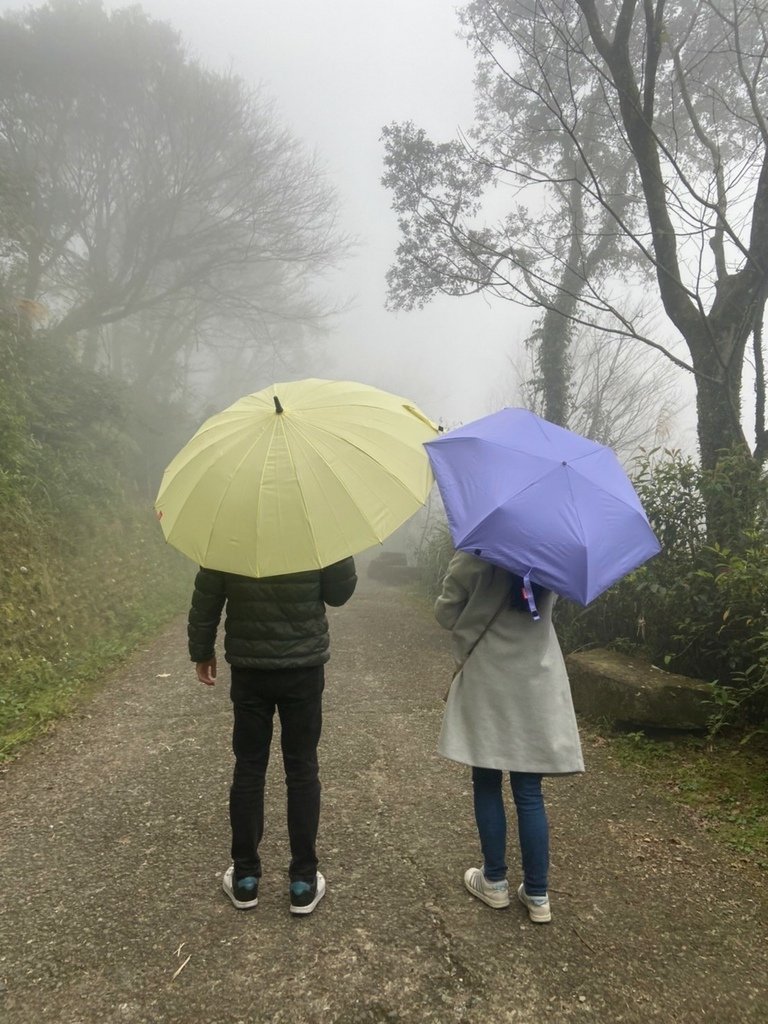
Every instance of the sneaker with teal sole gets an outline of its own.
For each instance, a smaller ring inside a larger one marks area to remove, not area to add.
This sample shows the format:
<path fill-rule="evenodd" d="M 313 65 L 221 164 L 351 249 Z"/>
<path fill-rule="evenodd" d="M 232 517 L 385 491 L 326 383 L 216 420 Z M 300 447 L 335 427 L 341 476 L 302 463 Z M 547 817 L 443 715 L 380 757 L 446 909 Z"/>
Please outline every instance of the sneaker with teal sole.
<path fill-rule="evenodd" d="M 230 866 L 225 872 L 222 881 L 222 888 L 237 909 L 246 910 L 255 907 L 258 902 L 258 878 L 250 876 L 235 880 L 234 873 L 234 867 Z"/>
<path fill-rule="evenodd" d="M 300 915 L 306 915 L 311 913 L 325 894 L 326 888 L 325 877 L 318 871 L 312 884 L 304 881 L 293 881 L 290 886 L 290 913 Z"/>

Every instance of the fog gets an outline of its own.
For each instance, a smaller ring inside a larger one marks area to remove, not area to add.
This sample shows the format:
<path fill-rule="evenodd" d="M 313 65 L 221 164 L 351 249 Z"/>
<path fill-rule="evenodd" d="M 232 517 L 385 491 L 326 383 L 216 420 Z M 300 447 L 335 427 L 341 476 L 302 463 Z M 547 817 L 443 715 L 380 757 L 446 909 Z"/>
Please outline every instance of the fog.
<path fill-rule="evenodd" d="M 301 336 L 300 358 L 285 362 L 278 342 L 275 347 L 257 337 L 260 358 L 236 365 L 225 338 L 192 356 L 186 386 L 202 400 L 206 412 L 277 380 L 316 376 L 360 380 L 409 397 L 433 418 L 449 426 L 521 401 L 517 386 L 518 367 L 531 374 L 523 344 L 537 311 L 486 294 L 456 298 L 438 297 L 421 310 L 397 313 L 385 310 L 387 270 L 393 262 L 400 234 L 390 195 L 381 184 L 384 150 L 380 132 L 386 123 L 412 121 L 437 141 L 454 139 L 473 123 L 475 62 L 460 33 L 456 7 L 441 0 L 392 0 L 382 5 L 362 5 L 354 0 L 286 0 L 278 4 L 265 2 L 148 0 L 140 5 L 149 16 L 172 25 L 179 32 L 190 55 L 215 72 L 232 72 L 273 102 L 273 120 L 288 129 L 315 157 L 338 196 L 339 228 L 354 240 L 347 258 L 326 273 L 316 286 L 339 311 L 309 341 Z M 693 447 L 692 402 L 676 421 L 674 435 L 663 439 L 676 446 Z M 502 187 L 490 199 L 500 212 L 507 212 L 509 197 Z M 106 0 L 103 7 L 112 12 L 127 4 Z M 21 9 L 18 3 L 0 3 L 2 13 Z M 291 341 L 291 326 L 282 326 L 280 339 Z M 230 361 L 229 372 L 222 373 L 220 363 Z"/>
<path fill-rule="evenodd" d="M 294 375 L 356 379 L 411 397 L 432 417 L 450 423 L 479 416 L 503 403 L 502 394 L 515 391 L 508 357 L 517 355 L 531 313 L 509 303 L 476 297 L 438 299 L 422 311 L 395 314 L 385 311 L 385 274 L 397 244 L 397 225 L 387 192 L 381 185 L 383 147 L 379 137 L 384 123 L 410 119 L 439 138 L 454 136 L 458 127 L 470 124 L 473 111 L 473 63 L 463 41 L 457 37 L 458 23 L 454 7 L 443 0 L 389 0 L 385 4 L 365 5 L 353 0 L 281 0 L 280 4 L 264 2 L 149 0 L 141 5 L 150 15 L 178 27 L 193 54 L 216 70 L 231 69 L 274 99 L 277 117 L 314 151 L 337 190 L 343 227 L 358 240 L 351 257 L 324 284 L 346 308 Z M 268 380 L 243 381 L 243 390 L 255 390 Z M 272 376 L 283 377 L 281 366 L 273 366 Z M 126 5 L 107 2 L 109 10 Z"/>

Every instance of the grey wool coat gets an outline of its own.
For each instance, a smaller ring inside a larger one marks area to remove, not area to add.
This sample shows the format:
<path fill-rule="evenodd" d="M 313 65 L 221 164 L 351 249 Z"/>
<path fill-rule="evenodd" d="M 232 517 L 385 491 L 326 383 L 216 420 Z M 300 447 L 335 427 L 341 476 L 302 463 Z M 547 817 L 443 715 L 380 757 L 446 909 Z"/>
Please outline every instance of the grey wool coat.
<path fill-rule="evenodd" d="M 467 553 L 458 552 L 450 563 L 434 612 L 440 625 L 452 631 L 452 647 L 456 664 L 461 664 L 472 645 L 500 606 L 505 604 L 453 680 L 447 699 L 438 746 L 439 752 L 447 758 L 473 766 L 549 775 L 578 773 L 584 770 L 579 734 L 563 657 L 552 623 L 553 594 L 547 591 L 539 603 L 539 621 L 507 604 L 513 578 L 510 573 Z"/>

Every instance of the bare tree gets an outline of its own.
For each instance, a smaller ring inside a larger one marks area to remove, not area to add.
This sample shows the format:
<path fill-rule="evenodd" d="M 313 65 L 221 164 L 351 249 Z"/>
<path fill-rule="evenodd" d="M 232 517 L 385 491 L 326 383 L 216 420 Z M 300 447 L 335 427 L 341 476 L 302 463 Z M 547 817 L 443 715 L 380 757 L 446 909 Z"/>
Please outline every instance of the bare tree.
<path fill-rule="evenodd" d="M 679 375 L 675 367 L 658 354 L 639 344 L 619 346 L 607 334 L 582 331 L 576 338 L 572 350 L 569 386 L 570 396 L 570 428 L 614 449 L 625 463 L 630 463 L 642 448 L 655 447 L 669 444 L 676 416 L 682 405 Z M 533 347 L 527 345 L 524 358 L 512 364 L 519 396 L 525 406 L 544 416 L 545 382 L 541 376 Z"/>
<path fill-rule="evenodd" d="M 302 324 L 321 318 L 327 310 L 308 285 L 343 253 L 345 243 L 336 229 L 335 198 L 317 165 L 277 120 L 270 105 L 233 76 L 215 74 L 187 57 L 177 36 L 168 26 L 150 20 L 136 7 L 107 14 L 98 2 L 63 2 L 0 19 L 0 170 L 7 180 L 26 182 L 16 244 L 15 287 L 20 297 L 47 305 L 53 337 L 80 336 L 84 360 L 94 362 L 106 348 L 110 361 L 136 379 L 148 380 L 184 347 L 201 341 L 213 324 L 255 340 L 263 323 L 294 318 Z M 127 331 L 105 333 L 105 327 L 129 322 Z"/>
<path fill-rule="evenodd" d="M 768 100 L 764 67 L 768 51 L 768 14 L 761 0 L 731 0 L 726 4 L 687 0 L 671 5 L 662 0 L 476 0 L 465 7 L 462 18 L 478 59 L 478 125 L 466 142 L 435 146 L 410 126 L 388 128 L 387 177 L 401 221 L 402 239 L 390 278 L 391 302 L 401 306 L 425 301 L 438 289 L 460 294 L 484 288 L 624 341 L 632 337 L 649 345 L 695 376 L 699 443 L 704 467 L 713 468 L 723 450 L 748 448 L 741 420 L 741 381 L 749 335 L 756 338 L 758 413 L 754 459 L 761 462 L 767 452 L 759 330 L 768 291 Z M 519 204 L 503 224 L 476 227 L 487 185 L 509 185 Z M 596 268 L 591 263 L 592 250 L 610 241 L 612 250 Z M 658 327 L 659 305 L 666 316 L 666 328 Z"/>

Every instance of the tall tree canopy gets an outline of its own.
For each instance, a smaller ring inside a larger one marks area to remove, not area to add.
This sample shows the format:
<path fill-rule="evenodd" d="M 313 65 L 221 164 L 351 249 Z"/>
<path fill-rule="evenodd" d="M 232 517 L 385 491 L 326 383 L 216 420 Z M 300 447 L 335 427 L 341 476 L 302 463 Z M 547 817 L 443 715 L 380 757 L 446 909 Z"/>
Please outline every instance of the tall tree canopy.
<path fill-rule="evenodd" d="M 699 445 L 705 467 L 714 467 L 721 451 L 748 447 L 742 423 L 741 388 L 747 346 L 752 335 L 757 373 L 756 461 L 768 453 L 760 329 L 768 290 L 768 79 L 763 71 L 768 54 L 768 13 L 761 0 L 682 0 L 674 5 L 660 0 L 473 0 L 460 15 L 477 60 L 477 121 L 463 141 L 436 145 L 410 123 L 385 128 L 387 183 L 400 218 L 401 240 L 389 279 L 391 304 L 402 309 L 428 301 L 437 290 L 459 295 L 483 289 L 544 309 L 538 335 L 562 370 L 552 378 L 553 408 L 567 413 L 567 400 L 555 392 L 567 379 L 567 346 L 574 324 L 611 334 L 622 344 L 635 339 L 654 347 L 696 376 Z M 510 214 L 498 224 L 482 224 L 483 201 L 490 185 L 510 187 Z"/>
<path fill-rule="evenodd" d="M 226 332 L 253 342 L 269 325 L 290 319 L 305 324 L 322 315 L 322 306 L 307 284 L 345 248 L 335 226 L 335 198 L 321 172 L 295 139 L 277 121 L 268 103 L 233 76 L 214 73 L 189 57 L 171 27 L 151 20 L 137 6 L 107 14 L 99 2 L 64 0 L 0 19 L 0 191 L 10 199 L 14 215 L 3 218 L 1 275 L 6 296 L 48 311 L 47 331 L 54 337 L 78 337 L 87 362 L 106 346 L 116 372 L 146 381 L 196 344 Z"/>

